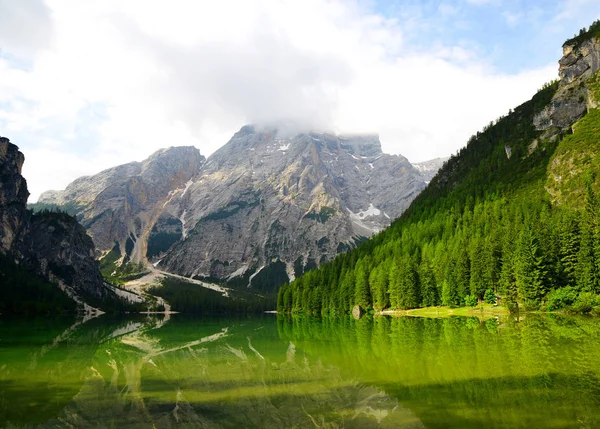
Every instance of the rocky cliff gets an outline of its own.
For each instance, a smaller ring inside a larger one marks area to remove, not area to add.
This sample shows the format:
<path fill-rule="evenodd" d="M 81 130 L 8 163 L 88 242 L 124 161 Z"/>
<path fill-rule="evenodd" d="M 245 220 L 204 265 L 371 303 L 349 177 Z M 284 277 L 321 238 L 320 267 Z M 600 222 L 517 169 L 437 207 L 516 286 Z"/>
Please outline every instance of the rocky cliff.
<path fill-rule="evenodd" d="M 596 22 L 588 31 L 569 41 L 563 47 L 563 56 L 559 62 L 559 87 L 549 106 L 535 118 L 538 129 L 544 130 L 543 136 L 553 136 L 562 131 L 566 135 L 555 151 L 548 166 L 548 177 L 545 188 L 551 196 L 553 204 L 581 208 L 585 205 L 588 184 L 597 192 L 600 188 L 600 178 L 596 171 L 600 162 L 600 142 L 598 138 L 600 123 L 600 22 Z"/>
<path fill-rule="evenodd" d="M 26 208 L 28 194 L 26 182 L 21 173 L 24 157 L 17 146 L 0 136 L 0 255 L 23 267 L 40 275 L 53 282 L 57 283 L 69 294 L 75 297 L 83 293 L 99 298 L 104 297 L 107 292 L 94 257 L 94 244 L 82 226 L 73 218 L 63 213 L 39 213 L 33 216 Z"/>
<path fill-rule="evenodd" d="M 184 196 L 173 200 L 166 206 L 162 219 L 164 224 L 174 223 L 177 218 L 181 221 L 181 239 L 160 258 L 159 267 L 185 275 L 226 279 L 242 276 L 247 284 L 265 285 L 284 282 L 323 262 L 384 228 L 404 210 L 425 185 L 418 171 L 403 157 L 383 154 L 377 136 L 338 136 L 326 134 L 306 133 L 290 136 L 283 135 L 276 129 L 262 129 L 246 125 L 223 147 L 211 156 Z"/>
<path fill-rule="evenodd" d="M 320 133 L 285 134 L 274 128 L 243 126 L 230 141 L 206 160 L 194 148 L 172 148 L 155 154 L 139 166 L 134 163 L 108 170 L 97 175 L 76 180 L 64 190 L 44 193 L 39 202 L 77 206 L 77 214 L 92 236 L 98 248 L 104 252 L 114 248 L 116 242 L 124 260 L 149 261 L 164 270 L 187 276 L 224 280 L 242 285 L 278 285 L 331 258 L 384 228 L 405 210 L 413 199 L 426 185 L 425 174 L 431 174 L 434 166 L 422 167 L 423 173 L 402 156 L 383 154 L 377 135 L 342 136 Z M 166 157 L 172 161 L 157 166 L 156 161 Z"/>
<path fill-rule="evenodd" d="M 7 138 L 0 137 L 0 253 L 5 255 L 12 250 L 19 241 L 21 235 L 24 231 L 27 218 L 26 214 L 25 205 L 29 194 L 25 180 L 21 174 L 22 167 L 24 162 L 24 156 L 15 145 L 11 144 Z"/>
<path fill-rule="evenodd" d="M 547 138 L 555 135 L 562 131 L 570 129 L 571 125 L 586 114 L 589 108 L 596 108 L 598 104 L 590 94 L 590 89 L 585 83 L 600 69 L 600 39 L 590 38 L 580 42 L 575 40 L 566 42 L 563 46 L 563 56 L 559 61 L 559 87 L 550 104 L 534 117 L 534 124 L 536 129 L 545 131 L 541 138 Z"/>

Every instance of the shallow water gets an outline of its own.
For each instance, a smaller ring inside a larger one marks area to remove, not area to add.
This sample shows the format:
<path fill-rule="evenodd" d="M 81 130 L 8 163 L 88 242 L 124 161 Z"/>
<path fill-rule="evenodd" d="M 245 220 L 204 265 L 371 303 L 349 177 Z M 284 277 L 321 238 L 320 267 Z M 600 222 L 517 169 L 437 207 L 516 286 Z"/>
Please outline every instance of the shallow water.
<path fill-rule="evenodd" d="M 530 428 L 600 428 L 600 323 L 593 319 L 529 316 L 520 320 L 484 321 L 472 318 L 427 319 L 413 318 L 374 318 L 290 319 L 274 316 L 243 318 L 187 318 L 177 314 L 169 320 L 154 318 L 122 320 L 102 318 L 74 325 L 69 321 L 29 321 L 0 319 L 0 427 L 204 427 L 208 428 L 281 427 Z"/>

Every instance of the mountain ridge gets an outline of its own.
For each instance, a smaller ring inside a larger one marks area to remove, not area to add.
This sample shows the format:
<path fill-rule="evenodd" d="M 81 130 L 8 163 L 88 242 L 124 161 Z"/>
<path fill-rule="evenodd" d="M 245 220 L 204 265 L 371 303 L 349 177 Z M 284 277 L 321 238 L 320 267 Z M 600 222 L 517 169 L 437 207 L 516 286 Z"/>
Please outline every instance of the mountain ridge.
<path fill-rule="evenodd" d="M 107 181 L 116 175 L 116 169 L 126 170 L 130 175 L 118 178 L 123 183 L 140 175 L 138 163 L 131 163 L 103 171 L 90 189 L 96 189 L 93 195 L 83 196 L 77 194 L 86 182 L 94 181 L 95 176 L 86 176 L 73 182 L 63 191 L 45 192 L 39 200 L 41 204 L 71 205 L 73 211 L 88 229 L 103 256 L 114 250 L 121 258 L 121 262 L 150 262 L 165 270 L 182 275 L 222 281 L 236 280 L 241 286 L 270 280 L 255 277 L 262 270 L 270 272 L 272 287 L 318 265 L 384 228 L 407 207 L 409 203 L 425 186 L 426 177 L 435 169 L 436 162 L 420 171 L 402 156 L 383 154 L 377 135 L 355 135 L 349 136 L 309 132 L 291 135 L 276 128 L 245 125 L 223 146 L 206 159 L 202 157 L 172 186 L 163 188 L 160 198 L 149 199 L 139 210 L 121 214 L 124 219 L 118 235 L 106 236 L 106 223 L 96 224 L 95 217 L 115 211 L 118 207 L 109 203 L 111 197 L 121 204 L 126 191 L 117 189 L 109 198 Z M 168 175 L 168 169 L 157 169 L 158 176 Z M 145 161 L 151 166 L 153 155 Z"/>

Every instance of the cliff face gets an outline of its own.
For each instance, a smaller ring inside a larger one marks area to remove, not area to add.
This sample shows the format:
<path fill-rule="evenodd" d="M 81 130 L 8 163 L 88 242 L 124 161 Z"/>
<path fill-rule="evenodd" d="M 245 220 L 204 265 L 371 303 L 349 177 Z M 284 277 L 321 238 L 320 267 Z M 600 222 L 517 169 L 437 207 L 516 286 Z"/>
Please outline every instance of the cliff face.
<path fill-rule="evenodd" d="M 388 226 L 391 220 L 401 214 L 426 184 L 420 174 L 404 157 L 384 154 L 377 136 L 339 136 L 317 133 L 305 133 L 291 136 L 283 135 L 276 129 L 262 129 L 246 125 L 224 146 L 209 158 L 185 194 L 171 200 L 162 214 L 163 225 L 171 225 L 181 221 L 180 240 L 162 255 L 155 255 L 161 268 L 184 275 L 219 278 L 245 277 L 244 285 L 274 283 L 274 278 L 286 281 L 300 274 L 307 268 L 331 259 L 338 253 Z M 151 239 L 166 231 L 158 224 Z"/>
<path fill-rule="evenodd" d="M 0 254 L 18 264 L 66 288 L 69 294 L 77 294 L 82 291 L 101 298 L 107 293 L 94 256 L 94 244 L 84 229 L 73 217 L 60 213 L 40 213 L 33 216 L 26 208 L 28 193 L 25 179 L 21 175 L 21 168 L 25 158 L 16 145 L 10 143 L 8 139 L 0 137 Z"/>
<path fill-rule="evenodd" d="M 6 255 L 14 246 L 23 230 L 23 224 L 26 219 L 25 211 L 25 204 L 29 195 L 27 188 L 25 179 L 21 176 L 21 171 L 24 161 L 24 157 L 15 145 L 11 144 L 7 138 L 0 137 L 0 253 Z"/>
<path fill-rule="evenodd" d="M 557 127 L 572 130 L 558 146 L 548 166 L 548 176 L 545 188 L 551 196 L 554 204 L 570 207 L 584 208 L 588 185 L 597 193 L 600 192 L 600 178 L 597 171 L 600 160 L 600 142 L 597 136 L 600 125 L 600 38 L 592 37 L 579 43 L 565 44 L 564 55 L 559 62 L 561 79 L 558 91 L 551 103 L 550 109 L 554 109 L 550 118 L 550 128 L 544 128 L 546 133 L 556 132 Z"/>
<path fill-rule="evenodd" d="M 549 137 L 570 128 L 573 123 L 585 115 L 589 108 L 597 107 L 597 103 L 590 96 L 590 90 L 586 83 L 600 68 L 600 39 L 592 38 L 579 43 L 567 44 L 563 45 L 563 56 L 559 61 L 559 87 L 550 104 L 534 118 L 534 124 L 537 130 L 546 131 L 541 138 Z"/>

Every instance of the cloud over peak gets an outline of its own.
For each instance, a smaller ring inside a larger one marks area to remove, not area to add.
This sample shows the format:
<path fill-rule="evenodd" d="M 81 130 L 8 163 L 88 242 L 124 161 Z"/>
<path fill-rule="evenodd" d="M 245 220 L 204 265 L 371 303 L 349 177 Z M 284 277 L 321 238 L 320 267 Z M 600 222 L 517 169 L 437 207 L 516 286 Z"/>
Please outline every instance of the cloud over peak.
<path fill-rule="evenodd" d="M 556 73 L 555 58 L 548 65 L 519 73 L 504 73 L 491 66 L 468 41 L 418 41 L 414 28 L 432 28 L 418 13 L 413 17 L 402 12 L 392 16 L 370 6 L 371 2 L 331 0 L 244 0 L 202 1 L 92 0 L 84 2 L 73 0 L 0 0 L 0 131 L 21 147 L 27 157 L 25 170 L 34 200 L 43 189 L 63 187 L 76 177 L 131 160 L 141 160 L 159 148 L 174 145 L 195 145 L 207 156 L 223 144 L 244 124 L 286 122 L 300 129 L 346 133 L 379 133 L 386 152 L 400 153 L 415 161 L 449 155 L 464 144 L 470 134 L 528 97 Z"/>

